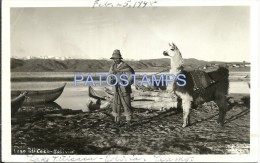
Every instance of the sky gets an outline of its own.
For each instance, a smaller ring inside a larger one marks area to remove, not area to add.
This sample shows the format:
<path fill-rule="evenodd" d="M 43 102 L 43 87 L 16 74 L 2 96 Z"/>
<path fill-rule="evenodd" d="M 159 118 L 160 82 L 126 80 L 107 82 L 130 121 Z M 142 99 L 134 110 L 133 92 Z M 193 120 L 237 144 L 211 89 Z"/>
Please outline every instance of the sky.
<path fill-rule="evenodd" d="M 74 58 L 90 59 L 111 58 L 114 49 L 120 49 L 123 59 L 148 59 L 163 58 L 163 51 L 169 49 L 168 43 L 173 42 L 177 45 L 184 58 L 194 58 L 209 61 L 250 61 L 250 8 L 245 6 L 228 6 L 222 7 L 220 6 L 210 7 L 205 6 L 201 7 L 197 6 L 190 7 L 185 6 L 181 7 L 166 7 L 140 8 L 102 8 L 74 7 L 66 8 L 62 7 L 42 8 L 11 8 L 11 56 L 23 57 L 28 56 L 58 56 L 56 57 L 68 56 Z"/>

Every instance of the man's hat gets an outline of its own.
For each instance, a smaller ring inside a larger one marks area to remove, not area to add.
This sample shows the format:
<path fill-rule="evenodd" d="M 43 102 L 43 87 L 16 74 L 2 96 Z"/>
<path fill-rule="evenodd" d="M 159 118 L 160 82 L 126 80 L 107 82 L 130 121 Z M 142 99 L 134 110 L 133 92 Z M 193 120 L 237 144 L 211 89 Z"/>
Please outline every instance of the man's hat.
<path fill-rule="evenodd" d="M 111 58 L 109 59 L 123 59 L 121 56 L 120 50 L 116 49 L 117 50 L 114 50 Z"/>

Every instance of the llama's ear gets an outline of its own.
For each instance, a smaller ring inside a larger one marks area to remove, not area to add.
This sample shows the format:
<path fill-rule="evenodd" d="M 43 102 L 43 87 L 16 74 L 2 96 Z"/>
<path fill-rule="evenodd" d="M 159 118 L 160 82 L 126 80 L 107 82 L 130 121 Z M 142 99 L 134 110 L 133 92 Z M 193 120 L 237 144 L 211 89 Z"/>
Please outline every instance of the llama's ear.
<path fill-rule="evenodd" d="M 169 46 L 172 47 L 172 46 L 169 42 Z"/>
<path fill-rule="evenodd" d="M 173 42 L 172 45 L 176 51 L 177 49 L 178 51 L 178 48 Z"/>

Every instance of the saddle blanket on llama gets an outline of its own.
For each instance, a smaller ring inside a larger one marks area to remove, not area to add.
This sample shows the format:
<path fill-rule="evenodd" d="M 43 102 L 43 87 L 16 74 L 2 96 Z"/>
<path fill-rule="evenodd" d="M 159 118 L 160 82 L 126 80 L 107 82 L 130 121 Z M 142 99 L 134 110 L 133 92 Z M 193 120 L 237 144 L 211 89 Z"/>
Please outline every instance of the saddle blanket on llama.
<path fill-rule="evenodd" d="M 190 71 L 191 76 L 194 82 L 194 88 L 192 89 L 196 90 L 205 89 L 212 84 L 216 83 L 215 82 L 206 72 L 199 70 L 193 70 L 195 71 Z"/>

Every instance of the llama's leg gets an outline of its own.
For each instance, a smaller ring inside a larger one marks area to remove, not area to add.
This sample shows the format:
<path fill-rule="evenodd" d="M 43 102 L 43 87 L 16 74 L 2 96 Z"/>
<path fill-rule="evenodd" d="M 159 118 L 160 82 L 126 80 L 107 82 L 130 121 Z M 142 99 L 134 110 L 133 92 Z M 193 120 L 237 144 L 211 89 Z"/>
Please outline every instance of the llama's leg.
<path fill-rule="evenodd" d="M 226 99 L 224 95 L 220 96 L 218 96 L 215 101 L 219 108 L 219 112 L 218 123 L 222 124 L 220 125 L 223 126 L 224 126 L 224 122 L 227 106 L 227 104 Z"/>
<path fill-rule="evenodd" d="M 218 121 L 216 121 L 222 125 L 220 126 L 224 126 L 225 112 L 225 108 L 223 107 L 219 107 L 219 114 Z"/>
<path fill-rule="evenodd" d="M 187 100 L 188 99 L 184 99 L 182 100 L 183 114 L 183 123 L 182 127 L 186 127 L 187 126 L 190 124 L 190 114 L 189 116 L 191 107 L 191 101 Z"/>
<path fill-rule="evenodd" d="M 182 127 L 185 127 L 189 125 L 190 121 L 189 117 L 191 106 L 193 100 L 192 96 L 191 96 L 187 93 L 176 92 L 176 93 L 179 98 L 178 97 L 178 102 L 181 102 L 183 111 L 183 123 Z"/>
<path fill-rule="evenodd" d="M 182 100 L 179 96 L 177 99 L 177 112 L 180 113 L 181 113 L 183 109 L 182 106 Z"/>

